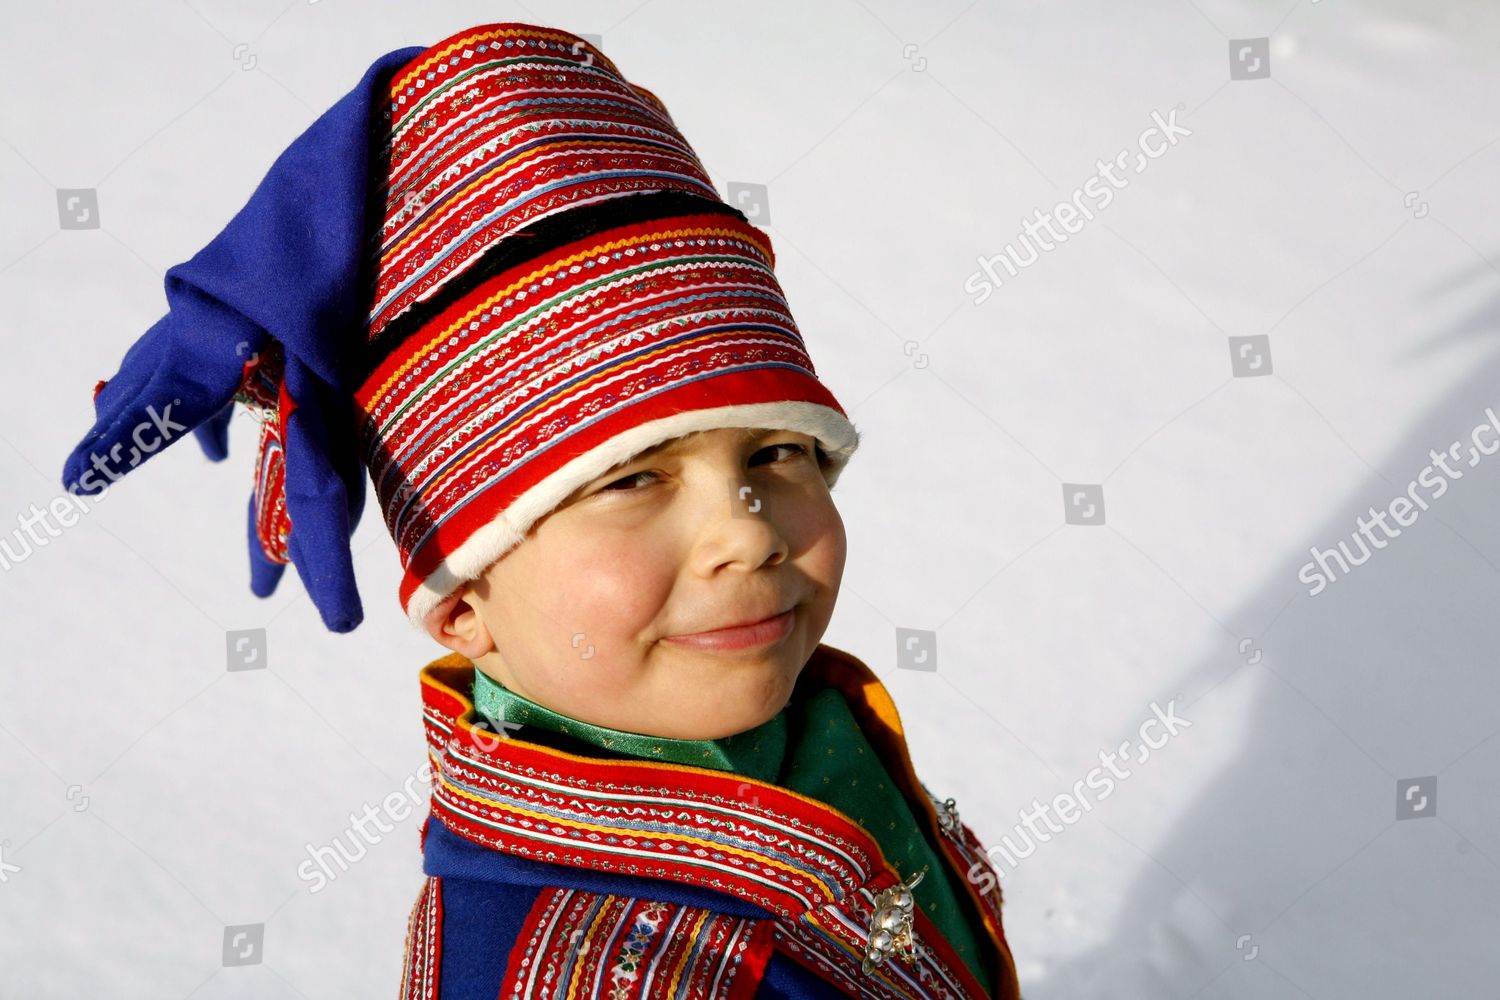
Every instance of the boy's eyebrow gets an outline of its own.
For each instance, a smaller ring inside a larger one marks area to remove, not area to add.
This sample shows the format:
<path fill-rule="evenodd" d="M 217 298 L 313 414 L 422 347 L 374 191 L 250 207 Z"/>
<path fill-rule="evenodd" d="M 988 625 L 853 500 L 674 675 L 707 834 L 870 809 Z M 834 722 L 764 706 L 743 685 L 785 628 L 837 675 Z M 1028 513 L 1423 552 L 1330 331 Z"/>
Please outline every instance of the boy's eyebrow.
<path fill-rule="evenodd" d="M 660 457 L 675 455 L 686 449 L 694 439 L 688 436 L 683 436 L 644 450 L 638 454 L 635 458 Z"/>
<path fill-rule="evenodd" d="M 580 485 L 562 503 L 569 502 L 590 485 L 615 474 L 620 470 L 638 462 L 675 455 L 690 446 L 697 433 L 693 432 L 643 450 L 630 457 L 617 463 L 588 482 Z M 778 433 L 778 429 L 770 428 L 743 428 L 745 441 Z"/>
<path fill-rule="evenodd" d="M 626 467 L 638 462 L 673 456 L 690 447 L 697 434 L 694 432 L 642 450 L 634 455 L 615 464 L 592 481 L 611 475 Z M 743 428 L 745 440 L 751 440 L 777 432 L 773 429 Z"/>
<path fill-rule="evenodd" d="M 624 464 L 635 461 L 655 457 L 664 457 L 676 455 L 691 445 L 696 435 L 689 434 L 642 451 Z M 745 440 L 750 440 L 777 432 L 772 429 L 750 428 L 743 428 Z"/>

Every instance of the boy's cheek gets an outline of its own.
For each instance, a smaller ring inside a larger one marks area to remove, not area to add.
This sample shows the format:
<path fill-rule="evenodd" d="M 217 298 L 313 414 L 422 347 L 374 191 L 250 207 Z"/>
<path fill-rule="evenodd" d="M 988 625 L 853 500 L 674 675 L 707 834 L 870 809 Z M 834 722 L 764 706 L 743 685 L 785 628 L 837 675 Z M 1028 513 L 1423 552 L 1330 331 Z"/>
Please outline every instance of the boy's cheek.
<path fill-rule="evenodd" d="M 844 524 L 836 508 L 830 503 L 808 505 L 800 510 L 797 517 L 789 518 L 785 532 L 794 553 L 803 553 L 799 558 L 803 563 L 805 571 L 820 582 L 836 584 L 841 575 L 847 554 L 847 539 Z"/>
<path fill-rule="evenodd" d="M 654 635 L 654 625 L 663 618 L 663 609 L 671 593 L 675 574 L 655 560 L 641 555 L 602 549 L 579 557 L 566 579 L 556 584 L 549 598 L 554 617 L 568 633 L 570 643 L 579 630 L 598 648 L 619 647 L 632 643 L 643 634 Z"/>

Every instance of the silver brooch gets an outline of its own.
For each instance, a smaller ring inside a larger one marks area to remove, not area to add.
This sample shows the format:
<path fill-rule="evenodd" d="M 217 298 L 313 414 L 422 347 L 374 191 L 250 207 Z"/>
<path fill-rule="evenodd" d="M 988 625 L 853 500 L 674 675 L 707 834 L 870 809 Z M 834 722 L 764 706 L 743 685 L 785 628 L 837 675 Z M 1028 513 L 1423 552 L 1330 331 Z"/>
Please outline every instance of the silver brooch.
<path fill-rule="evenodd" d="M 916 958 L 916 944 L 913 936 L 912 917 L 915 903 L 912 891 L 920 882 L 927 870 L 926 866 L 907 880 L 891 886 L 877 894 L 867 937 L 867 947 L 861 970 L 868 975 L 895 953 L 910 962 Z"/>
<path fill-rule="evenodd" d="M 957 833 L 959 826 L 959 815 L 956 809 L 956 800 L 950 797 L 942 802 L 939 817 L 940 826 L 943 832 L 949 834 Z"/>

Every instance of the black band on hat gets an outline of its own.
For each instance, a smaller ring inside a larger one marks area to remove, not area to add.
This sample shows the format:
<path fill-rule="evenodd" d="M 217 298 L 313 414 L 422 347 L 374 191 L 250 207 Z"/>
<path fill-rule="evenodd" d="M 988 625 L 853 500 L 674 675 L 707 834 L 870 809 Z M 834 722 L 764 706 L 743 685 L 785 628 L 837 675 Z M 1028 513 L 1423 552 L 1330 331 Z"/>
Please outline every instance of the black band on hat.
<path fill-rule="evenodd" d="M 430 298 L 416 303 L 389 324 L 367 346 L 365 361 L 354 384 L 358 385 L 388 357 L 392 350 L 452 304 L 489 278 L 564 245 L 616 226 L 690 214 L 721 214 L 749 222 L 742 212 L 723 202 L 680 191 L 662 191 L 618 197 L 547 216 L 506 237 L 484 251 L 482 257 L 445 285 Z"/>

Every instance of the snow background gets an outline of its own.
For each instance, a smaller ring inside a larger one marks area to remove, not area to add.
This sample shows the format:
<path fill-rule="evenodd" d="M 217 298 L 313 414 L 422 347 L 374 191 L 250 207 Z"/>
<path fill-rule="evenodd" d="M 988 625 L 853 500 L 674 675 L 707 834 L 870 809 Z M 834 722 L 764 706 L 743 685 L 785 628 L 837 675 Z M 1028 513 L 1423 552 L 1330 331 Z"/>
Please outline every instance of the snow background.
<path fill-rule="evenodd" d="M 523 20 L 595 35 L 628 77 L 660 94 L 719 185 L 760 183 L 778 271 L 819 371 L 865 436 L 836 493 L 851 541 L 840 604 L 824 640 L 869 662 L 898 700 L 919 772 L 991 846 L 1016 833 L 1020 812 L 1066 791 L 1170 698 L 1191 725 L 1005 876 L 1006 925 L 1027 999 L 1491 996 L 1500 973 L 1500 680 L 1496 680 L 1499 456 L 1469 469 L 1409 529 L 1314 598 L 1297 576 L 1311 546 L 1331 549 L 1500 404 L 1499 11 L 1481 2 L 933 2 L 505 3 L 96 2 L 8 7 L 0 34 L 10 85 L 0 109 L 0 292 L 9 315 L 0 378 L 0 510 L 20 514 L 59 495 L 62 460 L 91 422 L 90 391 L 164 308 L 161 274 L 212 238 L 249 195 L 274 158 L 381 53 L 489 21 Z M 0 997 L 292 998 L 394 994 L 407 915 L 421 880 L 415 815 L 318 894 L 295 874 L 306 848 L 343 835 L 350 814 L 398 789 L 423 761 L 416 670 L 443 651 L 400 617 L 396 553 L 371 500 L 354 541 L 367 620 L 349 636 L 325 632 L 293 572 L 265 602 L 247 591 L 243 526 L 256 426 L 242 410 L 223 466 L 186 444 L 144 465 L 78 524 L 0 577 L 5 646 L 0 697 Z M 1016 239 L 1022 219 L 1065 198 L 1177 104 L 1190 135 L 1145 167 L 1094 220 L 977 306 L 963 286 L 977 261 Z M 56 188 L 97 188 L 101 229 L 60 231 Z M 226 672 L 226 632 L 267 628 L 267 670 Z M 1230 40 L 1269 37 L 1270 78 L 1230 81 Z M 1234 378 L 1228 338 L 1268 335 L 1272 374 Z M 259 964 L 222 967 L 225 926 L 264 924 Z M 900 669 L 897 628 L 936 631 L 936 671 Z M 1064 484 L 1101 484 L 1105 523 L 1067 524 Z M 1421 819 L 1396 819 L 1397 782 L 1435 776 L 1440 792 Z"/>

